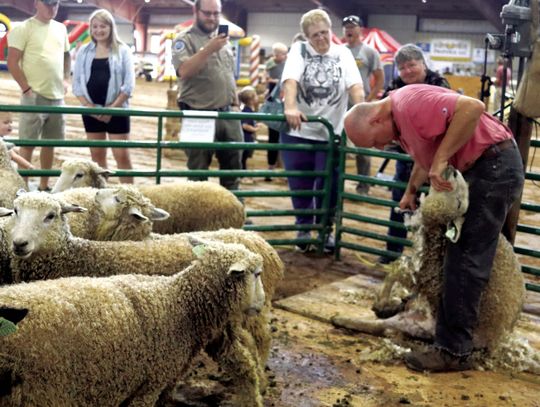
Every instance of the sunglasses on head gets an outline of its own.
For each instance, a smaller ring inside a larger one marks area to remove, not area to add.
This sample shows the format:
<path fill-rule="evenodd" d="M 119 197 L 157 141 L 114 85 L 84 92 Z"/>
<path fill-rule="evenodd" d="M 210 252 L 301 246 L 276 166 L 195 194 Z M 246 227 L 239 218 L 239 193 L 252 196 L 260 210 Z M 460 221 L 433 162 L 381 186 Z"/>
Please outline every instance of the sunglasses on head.
<path fill-rule="evenodd" d="M 361 26 L 360 18 L 358 16 L 350 15 L 352 16 L 345 17 L 342 21 L 342 23 L 343 25 L 348 24 L 352 24 L 356 25 Z"/>

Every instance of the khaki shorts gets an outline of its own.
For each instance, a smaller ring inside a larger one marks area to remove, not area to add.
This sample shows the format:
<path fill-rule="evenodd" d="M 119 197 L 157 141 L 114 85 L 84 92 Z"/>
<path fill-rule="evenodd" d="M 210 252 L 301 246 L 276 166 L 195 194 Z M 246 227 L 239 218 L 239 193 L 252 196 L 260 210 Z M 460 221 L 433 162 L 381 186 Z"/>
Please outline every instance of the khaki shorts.
<path fill-rule="evenodd" d="M 65 123 L 63 115 L 59 114 L 39 113 L 21 113 L 19 125 L 19 139 L 30 139 L 35 140 L 40 138 L 45 139 L 64 139 L 65 129 Z M 21 105 L 46 106 L 60 106 L 64 105 L 64 99 L 47 99 L 40 95 L 33 93 L 31 96 L 23 95 L 21 99 Z"/>

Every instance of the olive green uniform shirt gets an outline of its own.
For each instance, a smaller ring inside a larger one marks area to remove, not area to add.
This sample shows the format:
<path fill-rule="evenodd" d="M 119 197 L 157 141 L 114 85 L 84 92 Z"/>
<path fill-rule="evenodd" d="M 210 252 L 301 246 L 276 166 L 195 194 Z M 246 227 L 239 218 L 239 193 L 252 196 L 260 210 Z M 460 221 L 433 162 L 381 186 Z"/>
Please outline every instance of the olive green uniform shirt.
<path fill-rule="evenodd" d="M 184 81 L 178 74 L 178 83 L 179 101 L 185 103 L 195 109 L 212 110 L 229 106 L 236 100 L 235 96 L 236 86 L 234 76 L 234 56 L 230 45 L 226 44 L 223 48 L 209 57 L 206 64 L 196 75 Z M 207 44 L 215 33 L 208 34 L 200 30 L 195 24 L 177 35 L 172 45 L 172 61 L 177 73 L 182 63 L 187 60 Z"/>

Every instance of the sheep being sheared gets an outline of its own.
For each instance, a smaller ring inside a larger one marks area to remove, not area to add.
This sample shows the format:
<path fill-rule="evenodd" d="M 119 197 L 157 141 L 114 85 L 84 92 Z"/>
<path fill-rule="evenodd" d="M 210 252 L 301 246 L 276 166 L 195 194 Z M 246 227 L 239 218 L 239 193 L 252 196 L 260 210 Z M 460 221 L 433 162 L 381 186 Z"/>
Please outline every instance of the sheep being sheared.
<path fill-rule="evenodd" d="M 422 199 L 420 207 L 409 221 L 414 231 L 412 255 L 403 256 L 392 265 L 393 269 L 388 275 L 372 308 L 379 317 L 389 319 L 363 320 L 340 316 L 333 317 L 333 321 L 336 325 L 374 334 L 387 334 L 387 330 L 403 332 L 415 337 L 430 339 L 434 337 L 435 323 L 442 284 L 444 256 L 448 239 L 457 241 L 468 205 L 468 185 L 459 172 L 450 168 L 445 174 L 453 186 L 452 192 L 438 192 L 431 189 L 429 195 Z M 474 334 L 474 349 L 485 349 L 489 352 L 498 347 L 501 341 L 513 328 L 520 314 L 524 302 L 525 290 L 524 280 L 519 263 L 512 247 L 504 236 L 500 235 L 491 275 L 480 302 L 479 322 Z"/>

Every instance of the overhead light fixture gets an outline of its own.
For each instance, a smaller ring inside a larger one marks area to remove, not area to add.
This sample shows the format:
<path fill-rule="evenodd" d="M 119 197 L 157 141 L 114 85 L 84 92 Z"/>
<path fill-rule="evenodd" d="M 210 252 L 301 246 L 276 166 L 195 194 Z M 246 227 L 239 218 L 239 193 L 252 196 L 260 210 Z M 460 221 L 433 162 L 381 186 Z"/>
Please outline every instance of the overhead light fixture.
<path fill-rule="evenodd" d="M 423 4 L 427 3 L 427 0 L 422 0 L 422 3 L 425 3 Z"/>
<path fill-rule="evenodd" d="M 84 0 L 77 0 L 77 3 L 81 4 L 83 1 Z"/>
<path fill-rule="evenodd" d="M 150 3 L 150 0 L 144 0 L 145 3 Z"/>

